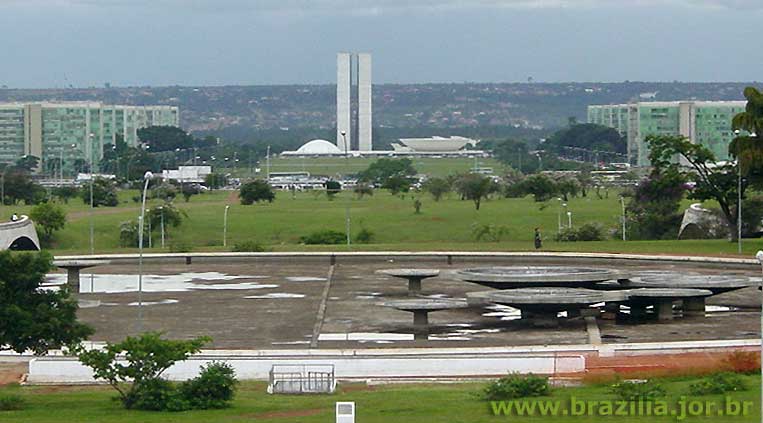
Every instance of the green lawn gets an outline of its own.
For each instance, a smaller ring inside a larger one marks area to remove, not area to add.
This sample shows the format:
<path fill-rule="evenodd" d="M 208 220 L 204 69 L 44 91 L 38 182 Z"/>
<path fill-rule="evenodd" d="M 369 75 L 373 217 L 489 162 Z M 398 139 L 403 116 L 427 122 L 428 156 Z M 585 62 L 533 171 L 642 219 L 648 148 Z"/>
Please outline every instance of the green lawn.
<path fill-rule="evenodd" d="M 0 421 L 37 423 L 48 422 L 224 422 L 246 421 L 269 422 L 334 422 L 334 402 L 339 401 L 356 401 L 358 423 L 407 422 L 436 422 L 469 423 L 504 421 L 523 422 L 560 421 L 573 422 L 610 421 L 635 422 L 676 422 L 675 417 L 640 417 L 624 416 L 544 417 L 493 416 L 487 403 L 477 397 L 484 384 L 401 385 L 367 387 L 363 385 L 340 385 L 340 393 L 333 395 L 296 396 L 273 396 L 265 393 L 265 383 L 247 382 L 242 384 L 231 409 L 169 413 L 130 411 L 123 410 L 118 402 L 110 400 L 115 395 L 108 387 L 0 387 L 0 396 L 11 393 L 22 396 L 28 403 L 22 411 L 0 411 Z M 731 394 L 735 401 L 749 401 L 753 403 L 748 416 L 688 418 L 682 421 L 723 422 L 760 422 L 760 376 L 744 376 L 750 390 Z M 565 405 L 571 396 L 579 400 L 615 400 L 605 384 L 581 387 L 555 389 L 551 396 L 540 399 L 559 400 Z M 662 383 L 669 392 L 668 404 L 674 405 L 681 395 L 686 395 L 688 387 L 695 379 L 666 379 Z M 692 400 L 711 401 L 723 405 L 724 395 L 691 398 Z"/>
<path fill-rule="evenodd" d="M 343 193 L 330 202 L 322 192 L 300 193 L 294 197 L 288 192 L 279 192 L 274 203 L 242 206 L 238 202 L 235 191 L 218 191 L 195 196 L 187 203 L 178 197 L 176 204 L 187 212 L 188 218 L 179 228 L 170 228 L 165 252 L 170 250 L 170 244 L 189 246 L 195 251 L 226 251 L 239 242 L 255 239 L 275 251 L 335 251 L 390 250 L 405 251 L 452 250 L 475 251 L 510 251 L 533 250 L 533 228 L 540 227 L 544 236 L 544 251 L 579 251 L 713 255 L 732 255 L 736 253 L 737 246 L 724 240 L 648 241 L 634 241 L 610 240 L 598 242 L 552 242 L 557 229 L 560 207 L 556 200 L 545 205 L 533 202 L 530 197 L 522 199 L 497 198 L 483 202 L 480 210 L 476 211 L 472 202 L 460 200 L 453 194 L 437 203 L 425 193 L 408 194 L 403 198 L 391 195 L 385 190 L 377 190 L 373 196 L 360 199 L 350 193 Z M 138 217 L 139 205 L 131 199 L 137 195 L 137 191 L 122 191 L 120 207 L 96 207 L 93 216 L 96 252 L 125 252 L 136 249 L 120 248 L 118 240 L 120 222 Z M 56 254 L 89 253 L 89 208 L 78 198 L 66 205 L 68 220 L 65 229 L 55 235 L 53 249 Z M 610 228 L 618 227 L 621 209 L 617 193 L 613 191 L 604 200 L 590 194 L 587 198 L 573 198 L 569 203 L 573 226 L 588 222 L 598 222 Z M 346 211 L 349 207 L 351 221 L 351 231 L 354 235 L 364 227 L 375 233 L 373 243 L 360 245 L 308 246 L 299 244 L 299 237 L 318 230 L 331 229 L 344 232 Z M 505 226 L 509 232 L 498 242 L 477 242 L 472 235 L 473 224 L 492 224 Z M 750 256 L 763 247 L 763 240 L 744 240 L 744 256 Z M 226 205 L 231 205 L 229 213 L 228 248 L 223 247 L 223 213 Z M 28 206 L 2 206 L 0 216 L 7 219 L 13 212 L 24 213 L 30 211 Z M 152 252 L 160 252 L 159 231 L 155 230 Z M 413 196 L 422 200 L 421 214 L 414 214 Z M 149 206 L 160 204 L 154 199 Z M 562 222 L 566 223 L 566 217 L 562 212 Z"/>
<path fill-rule="evenodd" d="M 356 173 L 364 170 L 377 159 L 373 158 L 352 157 L 344 158 L 290 158 L 278 157 L 271 160 L 271 172 L 306 171 L 314 175 L 320 175 L 333 176 L 339 174 Z M 475 167 L 475 160 L 467 158 L 411 158 L 414 168 L 421 174 L 426 174 L 432 176 L 446 176 L 450 174 L 464 173 Z M 497 175 L 504 174 L 505 167 L 493 158 L 480 158 L 476 160 L 476 167 L 491 167 Z M 265 165 L 261 162 L 261 171 L 266 172 Z"/>

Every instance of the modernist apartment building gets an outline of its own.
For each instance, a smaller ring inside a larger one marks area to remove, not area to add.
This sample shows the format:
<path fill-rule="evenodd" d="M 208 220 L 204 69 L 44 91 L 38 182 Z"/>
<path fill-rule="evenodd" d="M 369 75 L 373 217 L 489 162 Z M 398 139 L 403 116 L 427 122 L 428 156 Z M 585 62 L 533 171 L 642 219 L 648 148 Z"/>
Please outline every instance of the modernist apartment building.
<path fill-rule="evenodd" d="M 75 160 L 91 157 L 96 166 L 103 154 L 104 145 L 114 144 L 118 133 L 128 145 L 135 147 L 138 143 L 137 130 L 149 126 L 179 126 L 179 109 L 173 106 L 137 106 L 107 105 L 97 102 L 44 103 L 0 103 L 0 163 L 12 163 L 25 155 L 31 155 L 41 159 L 42 164 L 49 160 L 58 161 L 63 160 L 64 168 L 70 167 Z"/>
<path fill-rule="evenodd" d="M 373 150 L 372 141 L 372 96 L 371 55 L 367 53 L 337 53 L 337 145 L 340 151 L 355 151 L 368 152 Z"/>
<path fill-rule="evenodd" d="M 630 163 L 639 166 L 649 166 L 648 147 L 645 140 L 648 135 L 682 135 L 690 139 L 693 143 L 704 145 L 712 151 L 720 161 L 729 159 L 728 146 L 734 136 L 731 127 L 732 118 L 745 109 L 746 101 L 673 101 L 669 102 L 640 102 L 628 104 L 608 105 L 593 105 L 588 107 L 588 122 L 611 127 L 627 138 L 628 148 L 628 159 Z"/>

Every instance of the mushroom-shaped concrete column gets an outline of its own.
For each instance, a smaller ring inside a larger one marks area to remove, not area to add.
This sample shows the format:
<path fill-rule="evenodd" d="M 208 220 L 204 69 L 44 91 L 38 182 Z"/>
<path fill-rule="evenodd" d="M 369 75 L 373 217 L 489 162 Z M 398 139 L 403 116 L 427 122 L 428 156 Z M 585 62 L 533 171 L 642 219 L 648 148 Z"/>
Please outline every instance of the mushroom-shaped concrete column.
<path fill-rule="evenodd" d="M 464 308 L 468 307 L 467 301 L 459 300 L 428 298 L 419 298 L 415 299 L 393 300 L 381 303 L 381 305 L 399 310 L 413 313 L 413 324 L 415 339 L 427 339 L 429 331 L 428 314 L 431 312 L 443 310 Z"/>
<path fill-rule="evenodd" d="M 641 288 L 627 291 L 628 299 L 631 310 L 631 317 L 638 319 L 644 317 L 646 313 L 646 306 L 653 305 L 657 319 L 661 321 L 673 319 L 673 311 L 672 306 L 674 301 L 683 300 L 684 304 L 684 314 L 689 315 L 704 315 L 705 298 L 713 295 L 712 291 L 704 289 L 670 288 Z M 689 308 L 687 313 L 687 303 Z"/>
<path fill-rule="evenodd" d="M 376 273 L 399 278 L 407 279 L 409 283 L 408 288 L 408 294 L 412 296 L 417 295 L 421 293 L 422 280 L 428 278 L 438 276 L 440 271 L 437 269 L 428 269 L 406 268 L 401 269 L 386 269 L 377 271 Z"/>
<path fill-rule="evenodd" d="M 80 271 L 83 269 L 100 265 L 108 265 L 110 262 L 106 260 L 56 260 L 52 262 L 56 267 L 67 270 L 67 284 L 73 293 L 80 293 Z"/>

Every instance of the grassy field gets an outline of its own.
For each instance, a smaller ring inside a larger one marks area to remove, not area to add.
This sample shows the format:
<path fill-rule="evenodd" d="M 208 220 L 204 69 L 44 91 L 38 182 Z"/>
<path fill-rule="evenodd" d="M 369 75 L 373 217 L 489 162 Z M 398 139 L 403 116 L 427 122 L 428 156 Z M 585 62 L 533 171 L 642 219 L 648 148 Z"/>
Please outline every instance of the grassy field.
<path fill-rule="evenodd" d="M 330 202 L 322 192 L 292 194 L 288 192 L 279 192 L 274 203 L 240 206 L 236 191 L 218 191 L 195 196 L 187 203 L 180 198 L 175 201 L 189 216 L 179 228 L 169 228 L 165 251 L 170 251 L 172 245 L 195 251 L 228 251 L 234 244 L 249 240 L 256 240 L 274 251 L 377 250 L 418 251 L 432 250 L 499 251 L 533 250 L 533 228 L 540 227 L 544 237 L 543 249 L 547 251 L 579 251 L 719 255 L 732 255 L 736 253 L 736 245 L 724 240 L 636 241 L 609 240 L 596 242 L 553 242 L 561 213 L 563 225 L 567 219 L 557 200 L 545 205 L 533 202 L 531 198 L 517 199 L 496 198 L 485 202 L 477 212 L 472 202 L 460 200 L 453 194 L 437 203 L 427 194 L 407 194 L 404 198 L 390 195 L 387 191 L 377 190 L 373 196 L 360 199 L 349 193 L 343 193 Z M 98 207 L 93 212 L 96 252 L 124 252 L 132 249 L 119 247 L 119 223 L 138 217 L 139 205 L 131 199 L 138 195 L 137 191 L 122 191 L 120 195 L 121 205 L 112 208 Z M 56 254 L 89 252 L 89 208 L 78 198 L 65 205 L 68 215 L 66 227 L 55 235 L 52 248 Z M 621 208 L 616 192 L 610 192 L 609 198 L 599 199 L 591 195 L 586 198 L 573 198 L 568 204 L 574 226 L 587 222 L 598 222 L 614 230 L 619 224 Z M 331 229 L 344 232 L 348 209 L 350 214 L 352 235 L 365 228 L 375 233 L 371 244 L 321 246 L 299 245 L 299 237 L 318 230 Z M 507 232 L 499 242 L 478 242 L 473 238 L 472 229 L 474 224 L 492 224 L 506 227 Z M 28 206 L 2 206 L 0 210 L 0 217 L 7 219 L 12 213 L 28 213 Z M 763 247 L 763 240 L 745 240 L 744 255 L 750 256 Z M 229 205 L 228 247 L 223 247 L 223 214 L 225 205 Z M 153 235 L 153 252 L 161 252 L 158 229 Z M 413 206 L 414 196 L 423 203 L 421 214 L 415 214 Z M 159 205 L 154 199 L 148 207 Z"/>
<path fill-rule="evenodd" d="M 0 421 L 37 423 L 50 422 L 208 422 L 215 421 L 300 422 L 306 423 L 334 421 L 334 402 L 339 401 L 356 401 L 357 421 L 365 423 L 398 422 L 428 422 L 476 423 L 498 421 L 531 422 L 561 421 L 566 422 L 613 421 L 632 422 L 676 422 L 676 417 L 590 416 L 578 417 L 494 416 L 488 403 L 477 397 L 484 385 L 475 384 L 367 386 L 363 385 L 342 385 L 336 395 L 290 396 L 274 396 L 265 394 L 265 383 L 246 382 L 242 384 L 232 407 L 228 409 L 174 413 L 130 411 L 123 410 L 118 402 L 110 400 L 116 395 L 109 387 L 25 387 L 13 386 L 0 388 L 0 395 L 13 394 L 22 396 L 28 402 L 22 411 L 0 411 Z M 744 376 L 750 390 L 729 394 L 735 401 L 749 401 L 753 403 L 748 416 L 715 416 L 698 418 L 690 417 L 682 421 L 723 422 L 760 422 L 760 376 Z M 578 400 L 617 400 L 609 392 L 608 385 L 592 385 L 583 387 L 554 389 L 550 397 L 542 397 L 541 400 L 560 400 L 565 408 L 569 398 L 574 397 Z M 696 379 L 667 379 L 661 382 L 668 392 L 668 404 L 672 407 Z M 712 401 L 723 407 L 724 395 L 690 398 L 691 400 Z"/>
<path fill-rule="evenodd" d="M 376 158 L 353 157 L 345 158 L 292 158 L 278 157 L 271 160 L 271 172 L 302 171 L 307 171 L 314 175 L 320 175 L 333 176 L 339 174 L 356 173 L 366 169 Z M 497 175 L 503 174 L 504 166 L 492 158 L 480 158 L 476 160 L 467 158 L 412 158 L 414 168 L 421 174 L 426 174 L 432 176 L 446 176 L 450 174 L 464 173 L 475 167 L 491 167 Z M 265 172 L 263 163 L 260 171 Z"/>

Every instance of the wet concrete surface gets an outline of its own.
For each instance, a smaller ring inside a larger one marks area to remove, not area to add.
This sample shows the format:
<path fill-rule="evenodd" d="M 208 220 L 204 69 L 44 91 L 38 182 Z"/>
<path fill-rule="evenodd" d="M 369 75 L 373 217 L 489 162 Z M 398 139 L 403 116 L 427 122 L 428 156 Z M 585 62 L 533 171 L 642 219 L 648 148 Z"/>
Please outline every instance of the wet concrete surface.
<path fill-rule="evenodd" d="M 204 335 L 214 338 L 210 348 L 241 349 L 307 349 L 311 341 L 330 265 L 328 258 L 297 258 L 218 261 L 195 261 L 190 266 L 179 261 L 166 263 L 146 262 L 143 274 L 159 276 L 186 275 L 187 282 L 173 282 L 178 290 L 143 292 L 142 327 L 138 320 L 138 292 L 100 292 L 79 294 L 81 299 L 102 301 L 99 307 L 79 309 L 79 317 L 97 330 L 92 341 L 117 341 L 143 330 L 163 331 L 167 337 L 181 339 Z M 328 296 L 318 344 L 318 348 L 366 348 L 445 347 L 580 344 L 588 343 L 585 321 L 581 318 L 563 319 L 560 328 L 535 328 L 520 320 L 512 309 L 476 308 L 437 311 L 429 314 L 430 340 L 412 341 L 411 314 L 379 305 L 385 300 L 407 298 L 406 280 L 378 274 L 376 270 L 404 267 L 438 268 L 441 275 L 425 280 L 421 294 L 441 298 L 465 298 L 467 292 L 485 291 L 485 287 L 459 280 L 453 271 L 476 265 L 514 265 L 523 263 L 513 259 L 455 259 L 451 266 L 444 260 L 388 258 L 342 259 L 336 264 Z M 706 318 L 679 318 L 670 322 L 625 323 L 599 319 L 603 343 L 648 342 L 692 340 L 747 339 L 759 337 L 759 313 L 750 307 L 760 307 L 761 292 L 753 287 L 709 298 L 708 304 L 731 306 L 733 311 L 708 312 Z M 575 265 L 609 267 L 621 270 L 665 270 L 711 274 L 739 273 L 759 277 L 760 268 L 737 266 L 710 266 L 693 264 L 596 261 L 585 260 Z M 112 264 L 91 269 L 95 275 L 137 275 L 137 264 Z M 571 261 L 545 259 L 526 264 L 565 264 Z M 86 286 L 90 269 L 82 273 L 81 285 Z"/>

